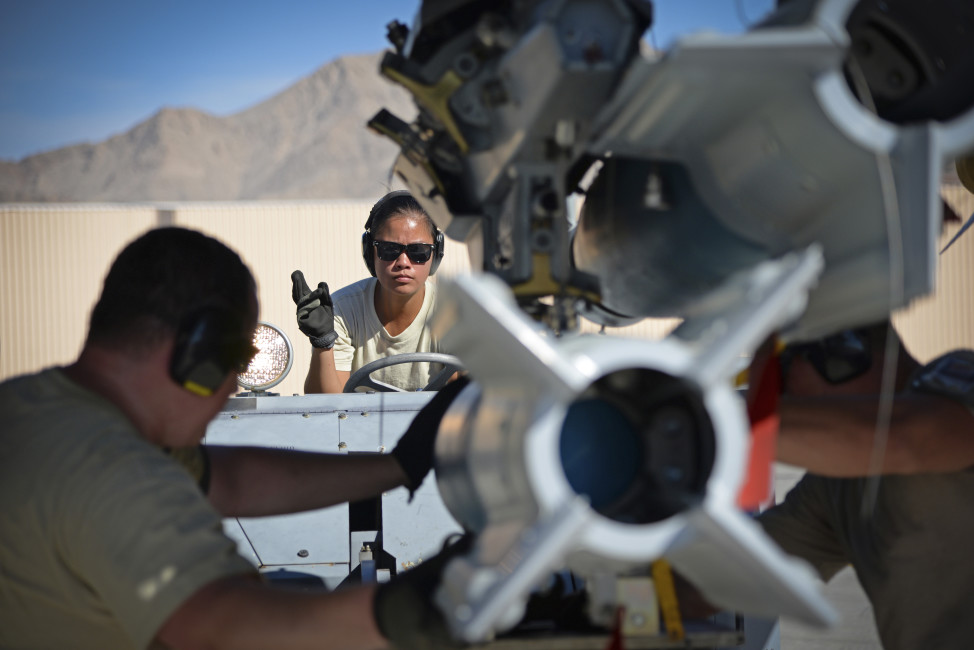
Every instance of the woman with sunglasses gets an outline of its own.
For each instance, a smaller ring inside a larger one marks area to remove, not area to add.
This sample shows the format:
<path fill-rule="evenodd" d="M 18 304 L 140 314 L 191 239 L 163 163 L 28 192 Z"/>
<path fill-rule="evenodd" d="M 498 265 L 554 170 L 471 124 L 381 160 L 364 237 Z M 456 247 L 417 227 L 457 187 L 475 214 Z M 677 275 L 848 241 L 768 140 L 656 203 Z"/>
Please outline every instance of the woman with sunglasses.
<path fill-rule="evenodd" d="M 365 226 L 362 242 L 364 260 L 372 276 L 340 289 L 332 297 L 323 281 L 313 292 L 308 286 L 301 271 L 292 273 L 292 296 L 296 304 L 299 329 L 308 336 L 313 346 L 311 362 L 305 385 L 305 393 L 341 393 L 351 373 L 375 360 L 398 354 L 441 351 L 427 324 L 435 303 L 436 287 L 429 279 L 442 259 L 443 237 L 430 217 L 407 191 L 395 191 L 386 195 L 373 206 Z M 415 363 L 390 366 L 374 372 L 375 379 L 405 390 L 416 390 L 425 386 L 443 368 L 438 364 Z"/>

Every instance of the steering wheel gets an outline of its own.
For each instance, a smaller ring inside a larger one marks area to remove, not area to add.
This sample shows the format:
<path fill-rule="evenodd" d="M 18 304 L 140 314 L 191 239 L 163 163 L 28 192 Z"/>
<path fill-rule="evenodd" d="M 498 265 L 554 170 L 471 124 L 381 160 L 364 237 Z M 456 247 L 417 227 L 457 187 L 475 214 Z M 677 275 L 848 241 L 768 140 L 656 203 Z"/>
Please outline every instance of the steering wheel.
<path fill-rule="evenodd" d="M 360 386 L 364 386 L 370 389 L 381 392 L 408 392 L 402 389 L 372 378 L 371 374 L 376 371 L 390 366 L 408 363 L 437 363 L 445 365 L 443 370 L 430 380 L 428 384 L 420 390 L 425 391 L 440 390 L 454 373 L 465 369 L 459 358 L 449 354 L 426 352 L 391 355 L 378 359 L 363 366 L 352 373 L 345 385 L 343 392 L 348 393 L 354 392 Z"/>

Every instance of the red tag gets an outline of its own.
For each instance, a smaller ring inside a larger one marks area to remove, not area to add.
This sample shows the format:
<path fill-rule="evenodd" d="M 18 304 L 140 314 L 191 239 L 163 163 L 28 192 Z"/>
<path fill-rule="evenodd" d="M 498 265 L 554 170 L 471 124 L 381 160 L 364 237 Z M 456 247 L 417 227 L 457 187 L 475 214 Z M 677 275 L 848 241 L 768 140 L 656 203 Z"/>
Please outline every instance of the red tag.
<path fill-rule="evenodd" d="M 609 641 L 605 649 L 606 650 L 624 650 L 622 629 L 624 620 L 625 608 L 621 606 L 617 608 L 613 628 L 610 635 Z"/>
<path fill-rule="evenodd" d="M 772 464 L 775 457 L 777 436 L 780 424 L 778 406 L 782 380 L 778 353 L 770 355 L 758 378 L 756 389 L 752 386 L 749 397 L 748 414 L 751 427 L 751 444 L 747 472 L 738 497 L 738 504 L 743 510 L 756 511 L 771 498 Z"/>

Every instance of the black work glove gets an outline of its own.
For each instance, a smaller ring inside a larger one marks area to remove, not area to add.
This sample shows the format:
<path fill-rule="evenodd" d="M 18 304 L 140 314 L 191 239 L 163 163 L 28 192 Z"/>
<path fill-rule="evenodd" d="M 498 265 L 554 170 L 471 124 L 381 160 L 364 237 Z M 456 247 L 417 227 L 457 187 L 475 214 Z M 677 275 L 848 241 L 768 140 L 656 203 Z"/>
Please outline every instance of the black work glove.
<path fill-rule="evenodd" d="M 441 582 L 443 570 L 451 559 L 470 550 L 474 540 L 472 534 L 464 534 L 459 540 L 443 549 L 439 554 L 395 576 L 387 582 L 379 584 L 373 603 L 373 612 L 380 633 L 396 647 L 405 650 L 456 649 L 466 645 L 452 636 L 442 613 L 433 601 L 434 595 Z"/>
<path fill-rule="evenodd" d="M 461 376 L 440 390 L 434 398 L 421 409 L 391 452 L 408 477 L 407 487 L 410 491 L 410 500 L 433 466 L 435 442 L 440 423 L 450 405 L 460 392 L 469 382 L 468 376 Z"/>
<path fill-rule="evenodd" d="M 592 624 L 587 610 L 588 604 L 588 591 L 578 590 L 573 586 L 568 586 L 562 574 L 555 574 L 552 584 L 546 589 L 532 592 L 526 604 L 526 610 L 521 622 L 508 633 L 513 634 L 517 632 L 517 627 L 536 628 L 542 625 L 556 629 L 591 633 L 605 630 Z"/>
<path fill-rule="evenodd" d="M 292 284 L 292 298 L 297 306 L 296 314 L 298 326 L 301 332 L 308 336 L 313 346 L 317 348 L 331 349 L 334 345 L 338 335 L 334 328 L 334 320 L 333 305 L 327 284 L 323 282 L 319 283 L 317 290 L 311 291 L 306 282 L 301 270 L 296 270 L 291 274 Z"/>

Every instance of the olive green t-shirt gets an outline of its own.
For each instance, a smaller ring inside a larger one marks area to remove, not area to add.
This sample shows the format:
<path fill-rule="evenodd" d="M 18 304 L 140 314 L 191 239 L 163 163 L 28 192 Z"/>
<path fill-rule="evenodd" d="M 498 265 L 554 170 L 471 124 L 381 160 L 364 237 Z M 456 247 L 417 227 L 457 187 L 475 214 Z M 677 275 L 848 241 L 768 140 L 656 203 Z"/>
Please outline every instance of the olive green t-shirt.
<path fill-rule="evenodd" d="M 974 639 L 974 563 L 968 557 L 974 541 L 974 515 L 970 506 L 974 495 L 974 467 L 963 471 L 881 476 L 874 506 L 864 516 L 863 506 L 871 487 L 869 478 L 831 478 L 807 473 L 779 504 L 758 517 L 766 532 L 788 553 L 809 561 L 825 581 L 851 563 L 872 605 L 879 635 L 886 650 L 950 649 L 971 647 Z M 942 394 L 974 408 L 974 352 L 956 351 L 936 360 L 917 372 L 910 390 Z"/>
<path fill-rule="evenodd" d="M 254 572 L 253 567 L 236 553 L 235 544 L 222 533 L 220 515 L 212 508 L 188 472 L 161 450 L 146 442 L 111 403 L 71 382 L 58 368 L 0 383 L 0 648 L 145 648 L 175 609 L 202 586 L 224 576 Z"/>

